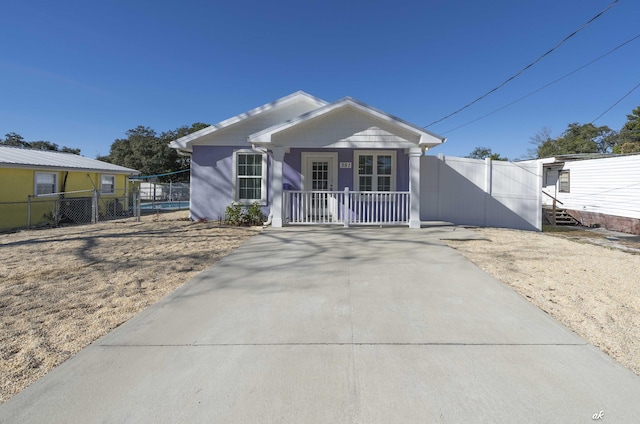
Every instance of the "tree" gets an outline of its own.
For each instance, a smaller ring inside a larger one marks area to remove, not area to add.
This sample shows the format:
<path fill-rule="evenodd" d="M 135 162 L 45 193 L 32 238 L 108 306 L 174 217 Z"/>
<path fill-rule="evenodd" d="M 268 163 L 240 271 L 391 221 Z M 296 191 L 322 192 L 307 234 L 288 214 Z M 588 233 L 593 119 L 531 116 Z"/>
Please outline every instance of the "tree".
<path fill-rule="evenodd" d="M 493 153 L 491 149 L 486 147 L 479 146 L 474 149 L 467 158 L 480 159 L 484 159 L 489 158 L 493 160 L 504 161 L 508 161 L 508 158 L 504 157 L 497 153 Z"/>
<path fill-rule="evenodd" d="M 5 135 L 5 140 L 0 139 L 0 145 L 20 147 L 37 150 L 54 151 L 67 153 L 71 153 L 79 155 L 81 150 L 77 148 L 71 148 L 64 146 L 61 148 L 55 143 L 48 141 L 27 141 L 20 135 L 14 132 L 10 132 Z"/>
<path fill-rule="evenodd" d="M 111 145 L 109 155 L 97 159 L 138 170 L 144 175 L 156 175 L 189 169 L 190 165 L 189 159 L 178 155 L 176 150 L 168 147 L 169 142 L 209 126 L 203 123 L 195 123 L 190 126 L 182 126 L 174 130 L 165 131 L 158 136 L 156 132 L 149 127 L 139 126 L 126 132 L 127 138 L 117 139 Z M 176 181 L 185 179 L 185 174 L 177 174 L 161 178 L 166 181 Z"/>
<path fill-rule="evenodd" d="M 552 140 L 551 136 L 552 132 L 551 128 L 547 127 L 543 127 L 531 137 L 529 142 L 533 147 L 529 148 L 527 152 L 528 158 L 538 158 L 538 150 L 541 145 L 551 142 Z"/>
<path fill-rule="evenodd" d="M 65 153 L 69 153 L 73 154 L 80 155 L 81 149 L 77 148 L 71 148 L 64 146 L 58 151 Z"/>
<path fill-rule="evenodd" d="M 50 141 L 34 141 L 29 143 L 29 148 L 40 150 L 55 151 L 59 151 L 59 147 L 57 144 L 49 142 Z"/>
<path fill-rule="evenodd" d="M 640 152 L 640 106 L 639 106 L 633 110 L 631 114 L 627 115 L 627 122 L 624 124 L 619 133 L 618 143 L 613 147 L 613 152 L 622 154 L 627 153 L 633 153 Z"/>
<path fill-rule="evenodd" d="M 20 147 L 28 147 L 28 142 L 26 142 L 22 136 L 14 132 L 10 132 L 10 133 L 5 134 L 5 140 L 0 140 L 0 145 Z"/>
<path fill-rule="evenodd" d="M 550 157 L 569 154 L 592 153 L 610 153 L 617 140 L 617 133 L 606 126 L 597 127 L 590 123 L 586 124 L 571 123 L 559 138 L 550 138 L 550 132 L 546 127 L 531 138 L 531 142 L 535 147 L 535 156 L 538 158 Z"/>

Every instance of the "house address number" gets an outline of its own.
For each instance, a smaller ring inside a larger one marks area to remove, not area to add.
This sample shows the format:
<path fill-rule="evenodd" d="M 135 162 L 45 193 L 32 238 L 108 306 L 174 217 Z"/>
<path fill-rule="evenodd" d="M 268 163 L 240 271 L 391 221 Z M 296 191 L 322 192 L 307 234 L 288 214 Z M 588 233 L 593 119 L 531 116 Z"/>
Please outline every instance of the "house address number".
<path fill-rule="evenodd" d="M 341 169 L 348 168 L 348 169 L 352 168 L 352 162 L 340 162 L 339 165 Z"/>

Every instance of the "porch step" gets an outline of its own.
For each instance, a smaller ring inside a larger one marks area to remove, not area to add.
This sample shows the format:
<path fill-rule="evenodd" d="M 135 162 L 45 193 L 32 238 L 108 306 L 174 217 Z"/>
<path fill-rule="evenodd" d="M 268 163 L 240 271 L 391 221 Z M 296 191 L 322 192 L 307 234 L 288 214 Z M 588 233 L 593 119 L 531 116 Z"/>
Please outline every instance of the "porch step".
<path fill-rule="evenodd" d="M 549 207 L 543 207 L 543 214 L 544 220 L 548 223 L 552 225 L 565 226 L 574 226 L 581 225 L 581 223 L 568 213 L 566 209 L 556 208 L 554 217 L 553 208 Z"/>

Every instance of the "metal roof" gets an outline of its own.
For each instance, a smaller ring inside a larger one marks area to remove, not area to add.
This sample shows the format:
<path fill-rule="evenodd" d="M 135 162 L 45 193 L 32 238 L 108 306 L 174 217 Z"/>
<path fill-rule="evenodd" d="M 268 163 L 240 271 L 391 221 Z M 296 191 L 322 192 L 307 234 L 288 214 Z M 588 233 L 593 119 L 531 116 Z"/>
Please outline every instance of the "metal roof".
<path fill-rule="evenodd" d="M 4 146 L 0 146 L 0 167 L 27 168 L 39 168 L 46 169 L 96 171 L 135 175 L 141 173 L 136 170 L 73 154 L 50 151 L 33 150 L 16 147 Z"/>

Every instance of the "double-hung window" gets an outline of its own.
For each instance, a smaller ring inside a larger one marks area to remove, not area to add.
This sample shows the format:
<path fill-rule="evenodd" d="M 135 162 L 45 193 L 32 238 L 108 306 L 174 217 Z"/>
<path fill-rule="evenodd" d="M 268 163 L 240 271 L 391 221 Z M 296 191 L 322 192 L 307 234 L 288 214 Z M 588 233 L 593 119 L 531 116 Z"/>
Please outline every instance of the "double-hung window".
<path fill-rule="evenodd" d="M 355 161 L 357 165 L 355 172 L 356 191 L 395 191 L 395 179 L 396 153 L 392 151 L 362 151 L 355 153 Z"/>
<path fill-rule="evenodd" d="M 36 196 L 49 194 L 57 192 L 57 173 L 52 173 L 37 172 L 35 175 L 35 186 L 34 191 Z"/>
<path fill-rule="evenodd" d="M 566 170 L 568 171 L 559 171 L 559 192 L 564 193 L 569 193 L 570 191 L 570 171 Z"/>
<path fill-rule="evenodd" d="M 115 192 L 115 177 L 114 175 L 110 175 L 102 174 L 101 176 L 100 183 L 101 181 L 100 188 L 101 194 L 114 194 Z"/>
<path fill-rule="evenodd" d="M 261 204 L 266 203 L 266 155 L 252 151 L 237 151 L 234 156 L 235 180 L 235 193 L 234 200 L 241 203 L 252 203 L 257 202 Z"/>

